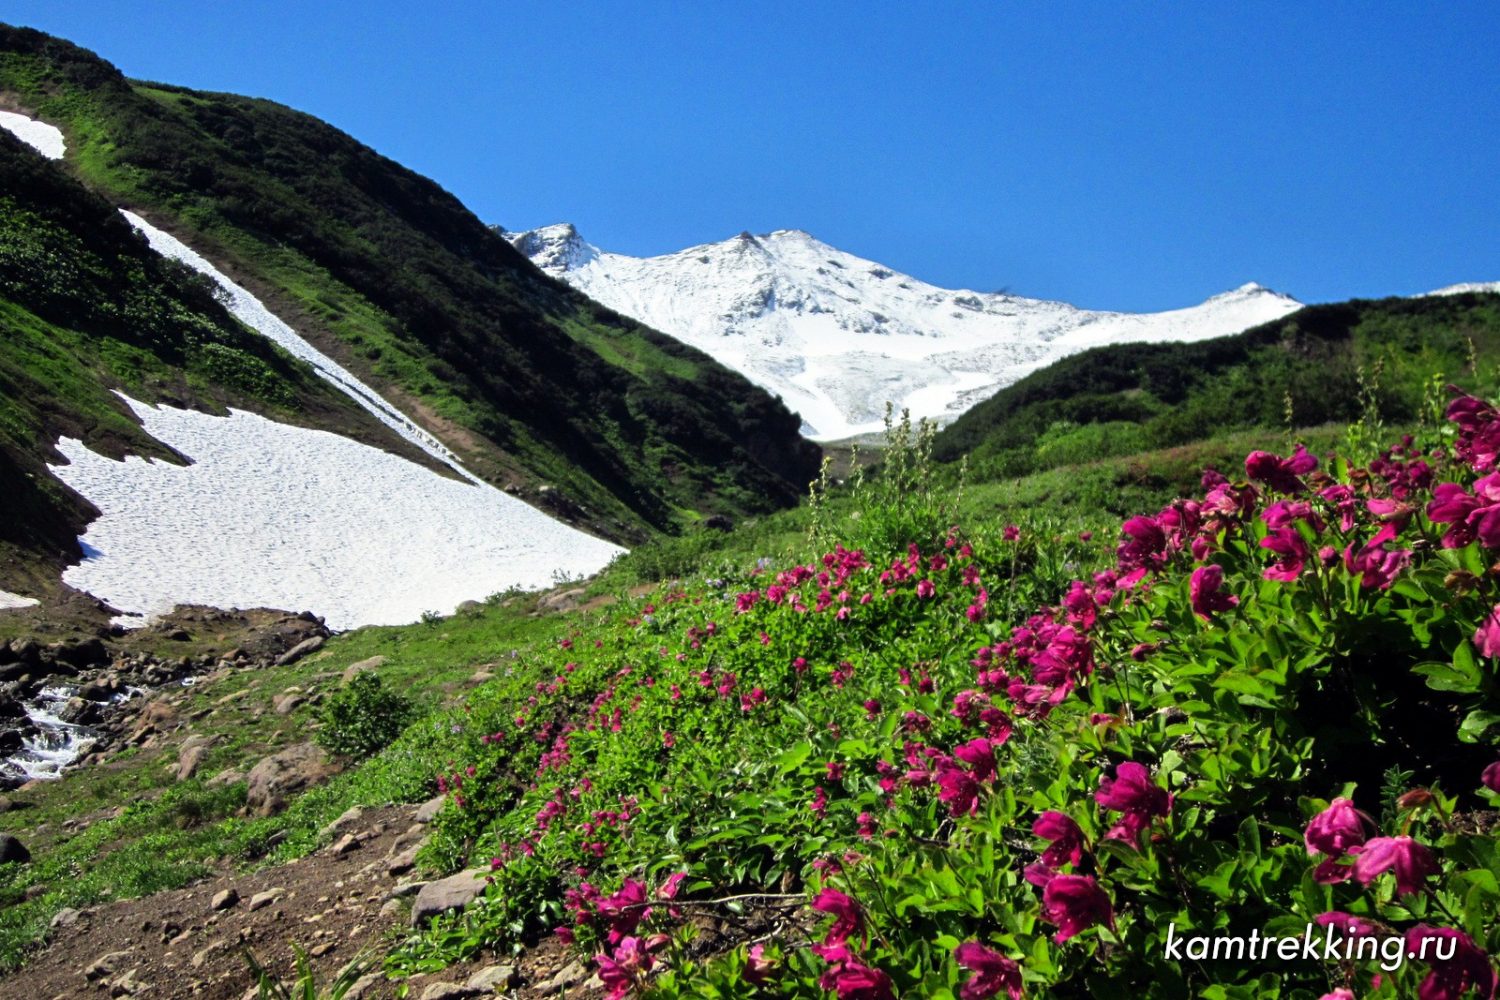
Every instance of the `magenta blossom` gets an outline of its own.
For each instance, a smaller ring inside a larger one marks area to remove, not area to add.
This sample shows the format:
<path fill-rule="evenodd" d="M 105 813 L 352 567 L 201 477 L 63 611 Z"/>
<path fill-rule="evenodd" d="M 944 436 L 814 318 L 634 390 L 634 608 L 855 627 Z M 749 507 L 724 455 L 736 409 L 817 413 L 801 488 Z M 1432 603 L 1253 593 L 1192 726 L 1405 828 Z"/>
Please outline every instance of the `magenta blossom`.
<path fill-rule="evenodd" d="M 1396 576 L 1409 564 L 1413 552 L 1407 549 L 1387 550 L 1384 541 L 1373 540 L 1356 553 L 1352 544 L 1345 550 L 1344 560 L 1347 571 L 1352 575 L 1360 575 L 1362 588 L 1388 589 Z"/>
<path fill-rule="evenodd" d="M 744 972 L 745 978 L 753 984 L 762 985 L 770 980 L 777 967 L 777 963 L 765 955 L 765 945 L 761 942 L 750 947 Z"/>
<path fill-rule="evenodd" d="M 982 782 L 993 779 L 996 774 L 996 764 L 992 743 L 988 738 L 980 737 L 960 745 L 953 750 L 954 756 L 968 765 L 972 769 L 975 779 Z"/>
<path fill-rule="evenodd" d="M 1285 458 L 1263 451 L 1252 451 L 1245 461 L 1246 474 L 1250 479 L 1265 483 L 1273 489 L 1286 494 L 1300 494 L 1307 489 L 1299 477 L 1316 469 L 1319 462 L 1299 443 L 1290 458 Z"/>
<path fill-rule="evenodd" d="M 1211 619 L 1213 614 L 1230 610 L 1239 604 L 1239 598 L 1221 591 L 1224 575 L 1223 567 L 1216 565 L 1207 565 L 1194 570 L 1190 579 L 1190 600 L 1193 611 L 1206 621 Z"/>
<path fill-rule="evenodd" d="M 839 1000 L 894 1000 L 893 984 L 887 974 L 880 970 L 866 966 L 851 959 L 831 970 L 832 988 Z"/>
<path fill-rule="evenodd" d="M 1064 813 L 1049 810 L 1042 813 L 1033 824 L 1033 834 L 1050 842 L 1042 855 L 1042 862 L 1053 869 L 1067 862 L 1076 867 L 1081 862 L 1085 841 L 1083 832 L 1076 822 Z"/>
<path fill-rule="evenodd" d="M 1453 929 L 1420 924 L 1406 931 L 1405 937 L 1408 954 L 1424 956 L 1431 969 L 1418 988 L 1418 1000 L 1457 1000 L 1471 995 L 1470 990 L 1477 990 L 1480 998 L 1493 998 L 1497 990 L 1497 977 L 1490 959 L 1466 933 Z"/>
<path fill-rule="evenodd" d="M 960 989 L 959 995 L 962 1000 L 989 1000 L 1004 991 L 1010 1000 L 1018 1000 L 1023 996 L 1021 972 L 1018 963 L 976 941 L 968 941 L 958 946 L 953 953 L 960 966 L 974 973 Z"/>
<path fill-rule="evenodd" d="M 1306 850 L 1309 858 L 1320 854 L 1325 856 L 1314 872 L 1315 879 L 1321 884 L 1332 884 L 1346 880 L 1353 872 L 1348 865 L 1339 864 L 1339 859 L 1358 849 L 1365 843 L 1367 826 L 1374 826 L 1367 816 L 1355 808 L 1351 800 L 1337 797 L 1329 806 L 1310 821 L 1305 832 Z"/>
<path fill-rule="evenodd" d="M 1270 550 L 1278 557 L 1277 562 L 1263 571 L 1262 575 L 1265 579 L 1286 582 L 1294 581 L 1299 577 L 1310 554 L 1308 546 L 1296 529 L 1289 527 L 1283 527 L 1273 531 L 1259 542 L 1260 547 Z"/>
<path fill-rule="evenodd" d="M 1168 815 L 1172 802 L 1172 796 L 1153 782 L 1149 770 L 1139 763 L 1128 761 L 1118 765 L 1114 778 L 1103 778 L 1095 795 L 1096 800 L 1102 807 L 1123 813 L 1120 822 L 1106 834 L 1107 838 L 1135 842 L 1155 817 Z"/>
<path fill-rule="evenodd" d="M 1482 773 L 1481 780 L 1482 784 L 1488 789 L 1493 792 L 1500 793 L 1500 761 L 1496 761 L 1486 767 Z"/>
<path fill-rule="evenodd" d="M 1492 657 L 1500 656 L 1500 604 L 1496 604 L 1474 635 L 1473 640 L 1475 646 L 1483 656 Z"/>
<path fill-rule="evenodd" d="M 1043 894 L 1042 910 L 1044 919 L 1058 926 L 1059 930 L 1054 936 L 1054 942 L 1061 943 L 1091 927 L 1102 923 L 1114 928 L 1113 904 L 1092 876 L 1070 875 L 1055 875 L 1047 881 Z"/>
<path fill-rule="evenodd" d="M 1440 871 L 1436 859 L 1430 850 L 1408 836 L 1374 838 L 1364 844 L 1355 857 L 1354 877 L 1367 886 L 1383 873 L 1391 871 L 1395 874 L 1397 892 L 1403 895 L 1421 892 L 1427 877 Z"/>
<path fill-rule="evenodd" d="M 830 888 L 824 888 L 811 904 L 812 908 L 820 912 L 832 915 L 836 918 L 825 936 L 825 945 L 841 945 L 860 928 L 862 918 L 859 906 L 853 899 L 841 892 Z"/>

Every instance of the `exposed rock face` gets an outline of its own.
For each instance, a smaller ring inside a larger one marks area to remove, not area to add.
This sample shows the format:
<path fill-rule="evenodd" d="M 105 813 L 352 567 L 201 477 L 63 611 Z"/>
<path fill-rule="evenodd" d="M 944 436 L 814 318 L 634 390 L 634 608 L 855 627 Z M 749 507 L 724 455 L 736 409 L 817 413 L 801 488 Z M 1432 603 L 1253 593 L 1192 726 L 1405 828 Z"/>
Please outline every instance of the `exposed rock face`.
<path fill-rule="evenodd" d="M 268 816 L 279 811 L 285 806 L 287 799 L 301 791 L 325 780 L 337 770 L 320 748 L 310 742 L 293 746 L 257 763 L 248 776 L 246 808 L 251 815 Z"/>

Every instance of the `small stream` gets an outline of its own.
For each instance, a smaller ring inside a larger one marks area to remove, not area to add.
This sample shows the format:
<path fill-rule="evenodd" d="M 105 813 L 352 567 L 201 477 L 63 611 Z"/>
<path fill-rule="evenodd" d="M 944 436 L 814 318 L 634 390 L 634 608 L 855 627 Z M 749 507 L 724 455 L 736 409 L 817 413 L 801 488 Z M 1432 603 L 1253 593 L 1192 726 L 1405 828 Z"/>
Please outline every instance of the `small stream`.
<path fill-rule="evenodd" d="M 77 687 L 59 685 L 43 687 L 33 699 L 24 703 L 29 724 L 24 730 L 22 750 L 0 762 L 0 783 L 8 784 L 34 780 L 55 780 L 61 778 L 64 770 L 84 755 L 99 740 L 99 733 L 91 727 L 65 721 L 60 715 L 70 699 L 77 694 Z M 145 693 L 143 689 L 131 687 L 100 706 L 116 704 Z"/>

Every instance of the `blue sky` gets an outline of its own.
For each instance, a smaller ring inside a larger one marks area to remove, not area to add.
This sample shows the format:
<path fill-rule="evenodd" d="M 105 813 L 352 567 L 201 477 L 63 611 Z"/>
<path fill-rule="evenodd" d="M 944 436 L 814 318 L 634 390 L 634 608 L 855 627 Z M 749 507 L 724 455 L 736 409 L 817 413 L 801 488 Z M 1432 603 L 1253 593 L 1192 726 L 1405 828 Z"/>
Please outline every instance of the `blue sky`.
<path fill-rule="evenodd" d="M 271 98 L 320 116 L 450 189 L 483 219 L 519 229 L 567 219 L 603 248 L 648 255 L 749 231 L 794 228 L 939 284 L 1057 298 L 1096 308 L 1151 309 L 1184 305 L 1252 279 L 1309 301 L 1416 292 L 1462 280 L 1500 280 L 1500 21 L 1492 4 L 1224 4 L 544 3 L 239 3 L 10 0 L 0 18 L 57 33 L 98 52 L 132 76 Z"/>

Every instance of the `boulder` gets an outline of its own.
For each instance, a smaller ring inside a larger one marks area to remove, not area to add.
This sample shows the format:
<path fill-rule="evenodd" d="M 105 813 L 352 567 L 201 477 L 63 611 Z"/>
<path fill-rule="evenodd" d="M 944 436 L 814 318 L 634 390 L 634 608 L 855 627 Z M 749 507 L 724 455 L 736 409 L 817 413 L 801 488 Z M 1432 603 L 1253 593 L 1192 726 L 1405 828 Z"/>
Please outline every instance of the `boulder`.
<path fill-rule="evenodd" d="M 428 985 L 421 995 L 421 1000 L 463 1000 L 479 996 L 480 992 L 465 985 L 451 982 L 435 982 Z"/>
<path fill-rule="evenodd" d="M 420 824 L 430 824 L 447 803 L 447 795 L 440 795 L 422 804 L 417 810 L 414 817 L 414 822 Z"/>
<path fill-rule="evenodd" d="M 417 894 L 412 906 L 411 915 L 412 927 L 420 926 L 430 918 L 455 910 L 461 909 L 482 895 L 489 881 L 490 873 L 488 869 L 478 869 L 464 872 L 425 884 Z"/>
<path fill-rule="evenodd" d="M 350 664 L 343 672 L 341 678 L 342 683 L 347 684 L 360 674 L 379 670 L 389 659 L 381 654 Z"/>
<path fill-rule="evenodd" d="M 320 649 L 324 643 L 324 638 L 320 636 L 314 636 L 298 643 L 279 656 L 275 661 L 276 666 L 287 666 Z"/>
<path fill-rule="evenodd" d="M 30 861 L 30 854 L 27 848 L 13 835 L 6 833 L 0 833 L 0 863 L 25 863 Z"/>
<path fill-rule="evenodd" d="M 261 761 L 252 768 L 247 778 L 246 809 L 251 815 L 269 816 L 283 809 L 289 797 L 325 780 L 337 770 L 320 748 L 310 742 L 293 746 Z"/>
<path fill-rule="evenodd" d="M 220 891 L 213 896 L 210 903 L 211 910 L 222 911 L 230 909 L 238 903 L 240 898 L 238 892 L 232 887 Z"/>
<path fill-rule="evenodd" d="M 538 607 L 542 610 L 557 612 L 564 612 L 577 607 L 582 602 L 586 592 L 585 588 L 572 588 L 548 594 L 538 600 Z"/>
<path fill-rule="evenodd" d="M 469 988 L 485 994 L 496 993 L 509 988 L 516 984 L 517 976 L 514 966 L 508 965 L 496 965 L 482 969 L 469 978 L 466 984 Z"/>
<path fill-rule="evenodd" d="M 204 739 L 195 737 L 185 742 L 179 754 L 176 772 L 177 781 L 187 780 L 193 776 L 202 762 L 214 740 L 212 738 Z"/>

